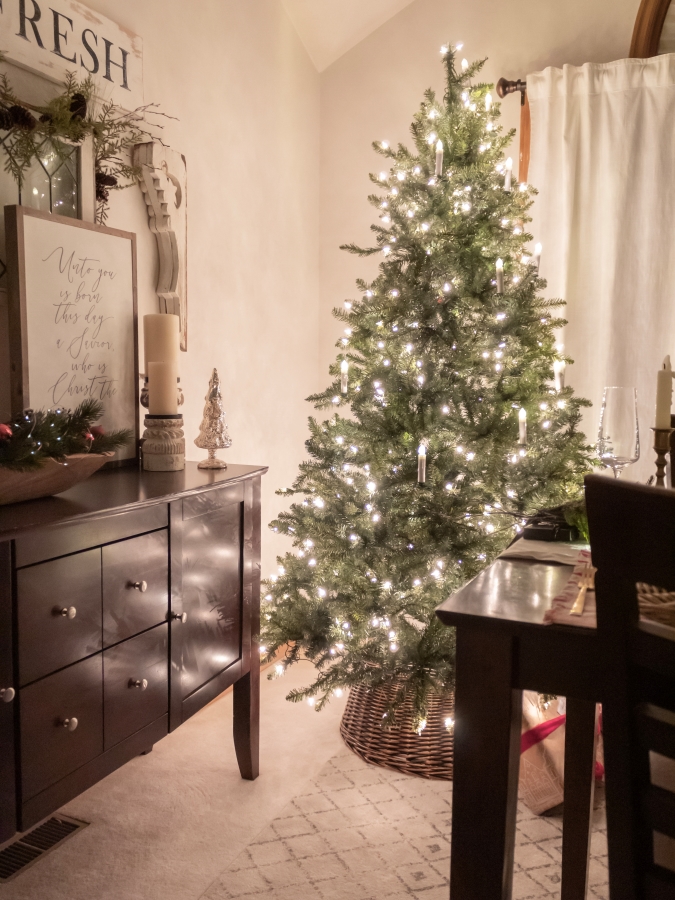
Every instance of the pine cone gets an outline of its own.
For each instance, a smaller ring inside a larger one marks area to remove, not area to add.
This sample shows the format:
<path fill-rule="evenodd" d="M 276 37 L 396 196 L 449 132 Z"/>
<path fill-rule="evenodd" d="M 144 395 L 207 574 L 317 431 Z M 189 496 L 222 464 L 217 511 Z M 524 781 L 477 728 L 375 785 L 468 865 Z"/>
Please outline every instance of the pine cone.
<path fill-rule="evenodd" d="M 110 174 L 100 171 L 96 172 L 95 179 L 97 186 L 113 187 L 117 185 L 118 179 L 114 176 Z"/>
<path fill-rule="evenodd" d="M 14 125 L 23 130 L 31 132 L 37 127 L 37 121 L 33 115 L 24 107 L 18 105 L 14 105 L 10 107 L 8 111 Z"/>
<path fill-rule="evenodd" d="M 11 115 L 7 109 L 2 108 L 0 111 L 0 130 L 6 131 L 10 130 L 13 126 L 13 121 Z"/>
<path fill-rule="evenodd" d="M 87 103 L 86 99 L 82 93 L 76 92 L 73 96 L 69 108 L 71 115 L 75 118 L 85 119 L 87 111 Z"/>
<path fill-rule="evenodd" d="M 96 200 L 100 202 L 107 202 L 109 197 L 109 191 L 105 188 L 96 183 Z"/>
<path fill-rule="evenodd" d="M 44 113 L 39 117 L 39 121 L 40 123 L 48 125 L 52 123 L 53 119 L 52 115 L 48 113 Z"/>

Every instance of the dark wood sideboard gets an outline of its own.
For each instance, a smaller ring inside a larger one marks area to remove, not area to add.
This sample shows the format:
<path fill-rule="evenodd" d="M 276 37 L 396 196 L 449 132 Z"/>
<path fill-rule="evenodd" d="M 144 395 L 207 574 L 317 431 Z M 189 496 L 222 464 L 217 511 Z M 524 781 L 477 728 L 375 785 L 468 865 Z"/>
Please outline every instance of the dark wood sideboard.
<path fill-rule="evenodd" d="M 226 470 L 201 470 L 189 462 L 183 472 L 158 473 L 127 469 L 104 471 L 57 497 L 0 507 L 0 842 L 31 826 L 179 726 L 228 687 L 234 684 L 234 743 L 241 774 L 249 780 L 258 776 L 259 656 L 256 642 L 260 615 L 260 504 L 262 467 L 230 465 Z"/>

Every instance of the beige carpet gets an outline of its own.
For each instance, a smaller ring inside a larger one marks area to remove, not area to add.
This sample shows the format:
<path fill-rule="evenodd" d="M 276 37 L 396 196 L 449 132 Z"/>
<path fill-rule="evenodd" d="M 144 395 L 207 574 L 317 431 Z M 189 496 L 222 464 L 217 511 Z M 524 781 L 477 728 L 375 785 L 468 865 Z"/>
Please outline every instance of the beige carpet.
<path fill-rule="evenodd" d="M 12 882 L 0 886 L 0 900 L 280 900 L 403 900 L 448 900 L 451 784 L 412 778 L 364 764 L 343 746 L 338 729 L 344 698 L 318 714 L 305 704 L 288 704 L 282 699 L 290 687 L 305 683 L 312 672 L 303 664 L 278 681 L 263 680 L 262 699 L 261 777 L 253 784 L 239 778 L 231 737 L 231 695 L 220 699 L 158 744 L 149 756 L 135 759 L 65 807 L 63 811 L 92 824 Z M 514 900 L 559 897 L 561 823 L 557 817 L 537 818 L 519 808 Z M 593 835 L 589 898 L 607 898 L 606 845 L 601 811 Z"/>

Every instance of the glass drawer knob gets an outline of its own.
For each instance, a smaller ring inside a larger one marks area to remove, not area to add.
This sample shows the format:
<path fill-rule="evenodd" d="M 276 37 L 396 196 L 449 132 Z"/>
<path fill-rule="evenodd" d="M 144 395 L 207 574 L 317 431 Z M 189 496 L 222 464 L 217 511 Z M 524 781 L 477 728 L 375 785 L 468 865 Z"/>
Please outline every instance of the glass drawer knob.
<path fill-rule="evenodd" d="M 65 618 L 72 619 L 76 618 L 77 612 L 76 607 L 71 606 L 62 608 L 58 607 L 53 610 L 54 614 Z"/>
<path fill-rule="evenodd" d="M 132 588 L 137 590 L 142 593 L 147 591 L 148 586 L 147 581 L 143 580 L 141 581 L 132 583 L 131 586 Z"/>
<path fill-rule="evenodd" d="M 5 703 L 11 703 L 15 697 L 15 689 L 11 687 L 4 689 L 0 689 L 0 700 Z"/>
<path fill-rule="evenodd" d="M 148 686 L 148 683 L 147 679 L 129 679 L 128 684 L 129 688 L 138 688 L 142 691 L 146 690 Z"/>
<path fill-rule="evenodd" d="M 60 724 L 66 729 L 71 732 L 75 731 L 79 725 L 77 717 L 71 717 L 69 718 L 65 718 Z"/>

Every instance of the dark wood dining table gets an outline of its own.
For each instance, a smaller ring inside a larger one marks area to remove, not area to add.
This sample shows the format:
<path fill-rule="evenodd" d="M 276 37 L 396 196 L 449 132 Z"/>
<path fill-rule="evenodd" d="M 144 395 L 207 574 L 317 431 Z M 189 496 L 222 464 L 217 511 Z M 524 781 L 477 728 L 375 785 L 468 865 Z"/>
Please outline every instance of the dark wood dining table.
<path fill-rule="evenodd" d="M 450 900 L 510 900 L 512 892 L 522 714 L 522 690 L 527 689 L 566 697 L 566 718 L 561 900 L 582 900 L 586 896 L 596 748 L 596 703 L 603 699 L 602 670 L 597 633 L 593 628 L 544 623 L 544 615 L 568 581 L 574 569 L 567 565 L 521 559 L 499 559 L 444 602 L 435 611 L 443 623 L 456 628 L 456 673 L 453 796 L 450 881 Z"/>

